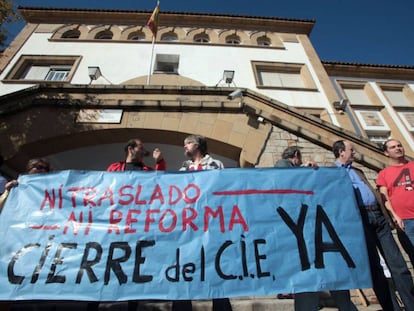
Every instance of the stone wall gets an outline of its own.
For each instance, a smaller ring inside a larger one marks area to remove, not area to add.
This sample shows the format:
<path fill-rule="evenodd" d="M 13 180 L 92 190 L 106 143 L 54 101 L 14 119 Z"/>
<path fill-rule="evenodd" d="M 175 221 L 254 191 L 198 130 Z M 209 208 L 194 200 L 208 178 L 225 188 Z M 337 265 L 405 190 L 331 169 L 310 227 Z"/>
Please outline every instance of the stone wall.
<path fill-rule="evenodd" d="M 284 149 L 290 146 L 298 146 L 301 150 L 303 162 L 310 161 L 314 161 L 320 166 L 332 166 L 335 159 L 332 151 L 321 147 L 315 144 L 275 126 L 273 126 L 271 133 L 268 138 L 266 145 L 260 157 L 257 167 L 273 167 L 276 161 L 279 160 Z M 353 165 L 363 170 L 369 181 L 370 181 L 374 187 L 377 176 L 377 172 L 368 168 L 362 166 L 355 162 Z M 338 139 L 342 139 L 339 136 Z"/>
<path fill-rule="evenodd" d="M 316 145 L 306 140 L 288 132 L 277 127 L 273 126 L 272 131 L 268 138 L 266 146 L 262 153 L 257 167 L 272 167 L 277 160 L 279 160 L 284 149 L 290 146 L 298 146 L 301 150 L 303 162 L 311 160 L 317 163 L 321 166 L 332 166 L 334 159 L 332 152 Z"/>

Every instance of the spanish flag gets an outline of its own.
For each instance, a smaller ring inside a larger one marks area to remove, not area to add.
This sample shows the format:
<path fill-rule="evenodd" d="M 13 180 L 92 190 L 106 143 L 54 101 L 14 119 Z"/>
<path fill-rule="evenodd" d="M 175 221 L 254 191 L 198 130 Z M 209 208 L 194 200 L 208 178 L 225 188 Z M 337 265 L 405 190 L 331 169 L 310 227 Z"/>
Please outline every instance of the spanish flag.
<path fill-rule="evenodd" d="M 147 23 L 147 25 L 151 30 L 153 34 L 154 37 L 156 37 L 158 25 L 158 19 L 159 9 L 159 5 L 157 4 L 152 14 Z"/>

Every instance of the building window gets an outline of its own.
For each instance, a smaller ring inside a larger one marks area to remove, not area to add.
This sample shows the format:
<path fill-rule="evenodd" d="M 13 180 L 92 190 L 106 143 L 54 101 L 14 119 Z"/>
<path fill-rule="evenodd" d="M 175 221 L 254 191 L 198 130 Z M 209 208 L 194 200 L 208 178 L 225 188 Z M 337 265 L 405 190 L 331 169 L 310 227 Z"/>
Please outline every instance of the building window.
<path fill-rule="evenodd" d="M 313 89 L 317 88 L 316 87 L 308 69 L 305 64 L 281 63 L 253 62 L 253 67 L 258 87 L 279 88 Z"/>
<path fill-rule="evenodd" d="M 209 43 L 210 41 L 210 40 L 209 36 L 205 33 L 200 33 L 202 34 L 196 34 L 198 35 L 194 36 L 194 42 L 201 43 Z"/>
<path fill-rule="evenodd" d="M 108 40 L 112 39 L 113 35 L 113 33 L 111 31 L 107 30 L 103 31 L 102 31 L 96 34 L 95 39 L 104 40 Z"/>
<path fill-rule="evenodd" d="M 5 81 L 9 80 L 32 81 L 70 81 L 76 68 L 80 61 L 80 57 L 72 56 L 37 56 L 39 55 L 29 56 L 26 55 L 21 57 L 6 77 Z"/>
<path fill-rule="evenodd" d="M 299 72 L 278 72 L 263 70 L 258 71 L 259 76 L 259 80 L 261 85 L 265 86 L 284 87 L 288 87 L 303 88 L 305 87 Z"/>
<path fill-rule="evenodd" d="M 257 38 L 257 45 L 260 46 L 270 46 L 271 44 L 271 42 L 269 38 L 265 36 L 264 36 Z"/>
<path fill-rule="evenodd" d="M 69 73 L 71 68 L 66 66 L 53 66 L 48 68 L 48 71 L 46 75 L 45 80 L 50 81 L 65 81 Z"/>
<path fill-rule="evenodd" d="M 227 37 L 226 38 L 225 42 L 227 43 L 225 44 L 239 45 L 241 42 L 241 40 L 239 36 L 232 34 L 234 35 L 231 35 Z"/>
<path fill-rule="evenodd" d="M 406 111 L 402 112 L 398 112 L 399 115 L 405 125 L 410 132 L 414 132 L 414 112 L 409 112 Z"/>
<path fill-rule="evenodd" d="M 173 73 L 178 74 L 179 62 L 179 55 L 161 54 L 157 54 L 156 57 L 154 72 L 163 73 Z"/>
<path fill-rule="evenodd" d="M 176 33 L 172 32 L 170 32 L 163 34 L 161 37 L 161 41 L 168 42 L 176 42 L 178 41 L 178 37 Z"/>
<path fill-rule="evenodd" d="M 373 104 L 364 87 L 364 85 L 357 85 L 353 86 L 342 86 L 342 88 L 348 100 L 349 100 L 351 105 L 373 105 Z"/>
<path fill-rule="evenodd" d="M 67 31 L 64 33 L 63 33 L 61 38 L 66 39 L 78 39 L 80 36 L 80 31 L 77 29 L 74 29 Z"/>
<path fill-rule="evenodd" d="M 71 68 L 66 66 L 58 66 L 50 65 L 52 66 L 46 65 L 43 66 L 39 65 L 34 65 L 26 68 L 26 70 L 22 75 L 21 79 L 28 80 L 35 80 L 58 81 L 65 81 L 67 78 Z"/>
<path fill-rule="evenodd" d="M 142 32 L 141 32 L 135 31 L 137 32 L 133 32 L 129 34 L 127 40 L 136 41 L 144 41 L 146 38 L 144 33 Z"/>
<path fill-rule="evenodd" d="M 355 113 L 362 127 L 365 131 L 369 137 L 374 136 L 389 137 L 390 129 L 382 115 L 380 111 L 374 110 L 355 110 Z"/>
<path fill-rule="evenodd" d="M 413 105 L 410 101 L 406 94 L 410 92 L 409 89 L 405 89 L 402 85 L 398 87 L 384 87 L 386 86 L 381 87 L 383 93 L 392 106 L 397 107 L 413 107 Z"/>

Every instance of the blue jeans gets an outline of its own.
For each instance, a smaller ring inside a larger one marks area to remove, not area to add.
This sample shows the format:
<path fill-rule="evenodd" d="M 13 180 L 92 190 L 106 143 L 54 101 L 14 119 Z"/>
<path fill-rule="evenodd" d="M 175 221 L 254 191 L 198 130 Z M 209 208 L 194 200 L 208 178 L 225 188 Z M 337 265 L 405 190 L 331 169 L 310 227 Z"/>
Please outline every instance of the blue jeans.
<path fill-rule="evenodd" d="M 397 233 L 399 241 L 402 247 L 409 257 L 412 264 L 414 267 L 414 246 L 409 239 L 405 232 L 398 228 L 397 229 Z"/>
<path fill-rule="evenodd" d="M 394 310 L 389 287 L 381 266 L 377 248 L 381 253 L 391 273 L 396 288 L 407 311 L 414 311 L 414 286 L 412 278 L 405 261 L 395 240 L 392 234 L 390 226 L 380 210 L 371 211 L 360 208 L 365 234 L 373 284 L 373 288 L 378 299 L 384 311 Z"/>
<path fill-rule="evenodd" d="M 414 244 L 414 219 L 405 219 L 403 220 L 404 226 L 404 231 L 410 241 L 413 246 Z"/>

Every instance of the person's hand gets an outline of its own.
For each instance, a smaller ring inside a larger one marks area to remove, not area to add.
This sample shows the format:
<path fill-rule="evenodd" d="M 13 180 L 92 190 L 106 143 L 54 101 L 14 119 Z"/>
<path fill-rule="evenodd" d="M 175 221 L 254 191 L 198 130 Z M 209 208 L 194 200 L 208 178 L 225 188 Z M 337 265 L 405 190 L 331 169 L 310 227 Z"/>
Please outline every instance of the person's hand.
<path fill-rule="evenodd" d="M 402 219 L 394 213 L 393 216 L 394 221 L 397 227 L 398 226 L 403 232 L 404 230 L 404 224 Z"/>
<path fill-rule="evenodd" d="M 5 189 L 8 191 L 10 191 L 12 187 L 14 187 L 18 185 L 18 184 L 17 180 L 12 180 L 8 182 L 7 182 L 5 186 Z"/>
<path fill-rule="evenodd" d="M 153 157 L 156 162 L 158 162 L 162 160 L 163 158 L 163 156 L 161 150 L 159 148 L 155 148 L 153 151 Z"/>

